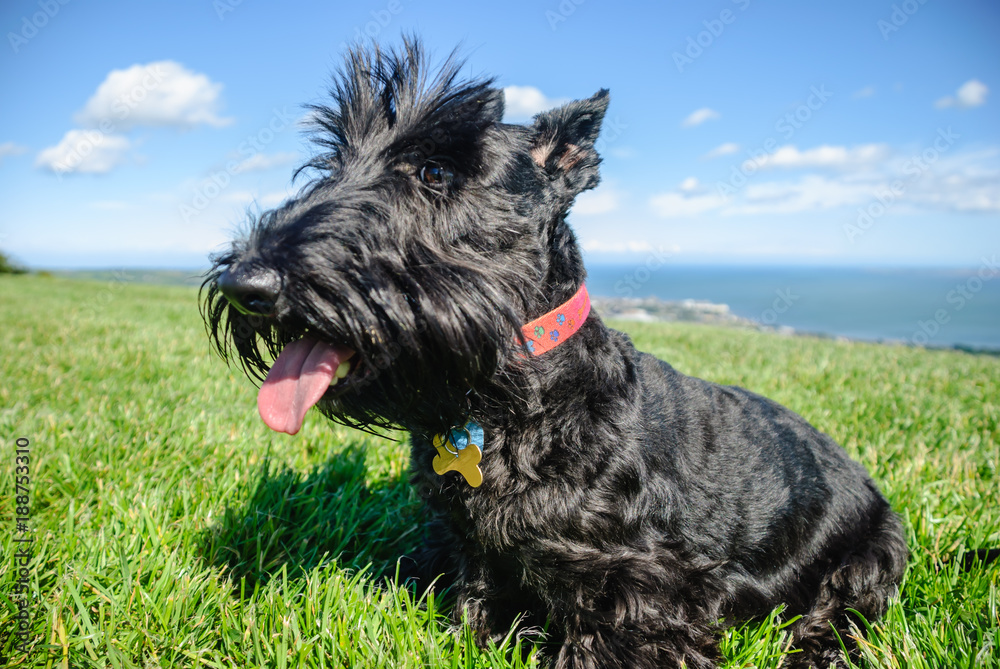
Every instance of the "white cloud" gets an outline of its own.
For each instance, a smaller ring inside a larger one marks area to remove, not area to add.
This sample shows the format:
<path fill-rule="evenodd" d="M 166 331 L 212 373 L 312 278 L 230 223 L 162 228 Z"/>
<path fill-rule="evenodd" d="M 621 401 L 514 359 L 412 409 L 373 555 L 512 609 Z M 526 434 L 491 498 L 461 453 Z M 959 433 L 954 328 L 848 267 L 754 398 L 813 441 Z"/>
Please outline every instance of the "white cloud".
<path fill-rule="evenodd" d="M 907 155 L 897 152 L 890 153 L 882 144 L 846 150 L 785 153 L 777 165 L 813 168 L 838 167 L 834 174 L 808 173 L 796 179 L 764 180 L 760 173 L 749 171 L 746 184 L 737 187 L 725 181 L 705 186 L 692 176 L 670 191 L 656 195 L 648 201 L 652 210 L 664 218 L 711 215 L 726 216 L 790 214 L 815 211 L 840 210 L 853 212 L 874 202 L 891 210 L 893 215 L 945 211 L 959 213 L 1000 213 L 1000 147 L 992 147 L 972 153 L 949 153 L 948 144 L 934 145 L 930 155 L 926 149 Z M 720 183 L 726 186 L 725 197 L 719 187 Z"/>
<path fill-rule="evenodd" d="M 709 120 L 719 119 L 721 115 L 717 112 L 709 108 L 702 108 L 693 112 L 683 120 L 681 125 L 684 127 L 691 127 L 699 125 Z"/>
<path fill-rule="evenodd" d="M 96 209 L 110 211 L 123 210 L 129 208 L 129 204 L 127 202 L 119 200 L 103 200 L 101 201 L 94 201 L 90 203 L 91 207 Z"/>
<path fill-rule="evenodd" d="M 566 103 L 569 99 L 561 98 L 555 99 L 546 97 L 538 88 L 530 86 L 508 86 L 504 88 L 505 102 L 504 122 L 526 121 L 540 112 L 548 110 Z"/>
<path fill-rule="evenodd" d="M 584 216 L 608 213 L 619 208 L 623 194 L 609 185 L 602 185 L 595 189 L 583 192 L 577 197 L 571 212 Z"/>
<path fill-rule="evenodd" d="M 86 129 L 69 130 L 58 145 L 44 149 L 36 157 L 36 166 L 58 173 L 107 173 L 123 162 L 132 143 L 121 134 L 138 126 L 162 126 L 186 128 L 202 124 L 218 127 L 230 124 L 234 119 L 219 117 L 221 84 L 212 82 L 206 75 L 193 72 L 173 61 L 165 60 L 111 71 L 79 112 L 74 116 L 74 120 Z M 268 158 L 255 156 L 257 162 L 248 161 L 248 169 L 264 169 Z"/>
<path fill-rule="evenodd" d="M 882 144 L 868 144 L 849 148 L 842 146 L 823 145 L 812 149 L 801 151 L 794 145 L 785 145 L 770 153 L 744 162 L 743 167 L 746 172 L 756 168 L 802 168 L 806 167 L 841 168 L 858 167 L 875 164 L 884 160 L 889 154 L 888 147 Z"/>
<path fill-rule="evenodd" d="M 682 192 L 693 193 L 701 190 L 700 181 L 695 177 L 688 177 L 681 182 L 679 188 Z"/>
<path fill-rule="evenodd" d="M 977 80 L 971 80 L 960 87 L 957 93 L 957 98 L 959 106 L 966 107 L 972 107 L 984 105 L 989 91 L 987 86 Z"/>
<path fill-rule="evenodd" d="M 281 204 L 294 195 L 286 191 L 273 191 L 275 192 L 266 193 L 262 195 L 257 199 L 257 203 L 266 208 L 272 208 Z"/>
<path fill-rule="evenodd" d="M 606 253 L 634 253 L 651 252 L 659 254 L 668 253 L 676 253 L 680 250 L 675 244 L 669 247 L 655 246 L 648 241 L 644 240 L 611 241 L 591 239 L 582 242 L 583 250 L 587 252 Z"/>
<path fill-rule="evenodd" d="M 936 101 L 935 106 L 939 108 L 955 107 L 964 108 L 976 107 L 985 104 L 989 90 L 987 86 L 978 80 L 973 79 L 962 85 L 958 90 L 955 97 L 947 96 Z"/>
<path fill-rule="evenodd" d="M 128 139 L 120 135 L 106 134 L 96 130 L 69 130 L 57 146 L 46 148 L 38 154 L 35 165 L 58 174 L 75 173 L 104 174 L 108 172 L 124 161 L 126 152 L 131 146 Z"/>
<path fill-rule="evenodd" d="M 292 152 L 282 152 L 273 154 L 265 154 L 257 153 L 239 163 L 235 171 L 241 173 L 256 171 L 261 171 L 290 164 L 299 159 L 299 154 Z"/>
<path fill-rule="evenodd" d="M 740 150 L 740 145 L 736 143 L 731 142 L 725 143 L 709 151 L 704 157 L 706 159 L 711 159 L 736 153 Z"/>
<path fill-rule="evenodd" d="M 993 147 L 984 150 L 942 157 L 913 180 L 906 193 L 907 200 L 924 212 L 928 209 L 961 212 L 1000 213 L 1000 165 L 997 160 L 1000 155 L 1000 149 Z"/>
<path fill-rule="evenodd" d="M 650 205 L 657 215 L 666 218 L 693 216 L 720 208 L 725 204 L 725 200 L 716 194 L 694 195 L 687 195 L 683 193 L 669 192 L 656 195 L 650 198 Z"/>
<path fill-rule="evenodd" d="M 620 159 L 629 159 L 635 157 L 638 153 L 630 147 L 614 147 L 606 150 L 606 153 Z"/>
<path fill-rule="evenodd" d="M 204 74 L 196 73 L 173 61 L 165 60 L 142 65 L 137 64 L 123 70 L 112 70 L 80 111 L 74 117 L 76 122 L 86 127 L 98 127 L 103 122 L 111 123 L 115 131 L 124 131 L 137 126 L 165 126 L 186 128 L 202 124 L 218 127 L 230 124 L 234 119 L 219 117 L 221 84 L 213 82 Z"/>
<path fill-rule="evenodd" d="M 229 191 L 219 198 L 221 202 L 228 204 L 233 204 L 238 205 L 242 208 L 253 207 L 258 207 L 266 209 L 276 207 L 294 196 L 295 192 L 290 190 L 278 191 L 274 191 L 262 194 L 246 190 Z"/>
<path fill-rule="evenodd" d="M 727 209 L 725 213 L 734 215 L 759 214 L 785 214 L 816 210 L 822 210 L 863 203 L 875 198 L 875 191 L 870 184 L 850 182 L 841 178 L 830 178 L 819 175 L 808 175 L 795 182 L 775 182 L 747 185 L 744 201 Z"/>
<path fill-rule="evenodd" d="M 650 207 L 660 216 L 666 218 L 693 216 L 724 207 L 727 203 L 725 198 L 714 192 L 708 192 L 697 178 L 692 176 L 682 180 L 675 190 L 654 195 L 649 200 Z"/>
<path fill-rule="evenodd" d="M 853 93 L 852 97 L 856 99 L 861 98 L 865 98 L 870 97 L 874 95 L 876 91 L 875 86 L 869 85 Z"/>
<path fill-rule="evenodd" d="M 7 142 L 0 144 L 0 163 L 5 156 L 13 156 L 22 154 L 27 151 L 27 147 L 18 145 L 13 142 Z"/>
<path fill-rule="evenodd" d="M 850 208 L 878 203 L 884 207 L 886 202 L 894 214 L 923 213 L 934 210 L 962 213 L 1000 213 L 1000 170 L 977 170 L 975 157 L 964 157 L 955 161 L 955 166 L 937 165 L 916 176 L 893 169 L 874 182 L 853 181 L 843 176 L 832 177 L 809 175 L 795 182 L 776 182 L 747 185 L 743 200 L 721 212 L 728 215 L 776 214 L 791 214 L 810 211 Z"/>

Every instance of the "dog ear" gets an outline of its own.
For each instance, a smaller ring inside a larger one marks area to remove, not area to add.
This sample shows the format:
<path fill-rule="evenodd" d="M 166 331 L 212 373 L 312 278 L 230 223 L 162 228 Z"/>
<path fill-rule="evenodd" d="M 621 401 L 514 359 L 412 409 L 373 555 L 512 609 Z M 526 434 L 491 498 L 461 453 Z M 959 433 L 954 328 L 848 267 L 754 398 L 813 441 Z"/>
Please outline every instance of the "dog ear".
<path fill-rule="evenodd" d="M 562 179 L 571 195 L 595 187 L 599 181 L 598 165 L 601 161 L 594 148 L 609 101 L 609 90 L 603 88 L 590 98 L 571 102 L 563 106 L 537 115 L 532 126 L 532 142 L 531 157 L 553 180 Z"/>

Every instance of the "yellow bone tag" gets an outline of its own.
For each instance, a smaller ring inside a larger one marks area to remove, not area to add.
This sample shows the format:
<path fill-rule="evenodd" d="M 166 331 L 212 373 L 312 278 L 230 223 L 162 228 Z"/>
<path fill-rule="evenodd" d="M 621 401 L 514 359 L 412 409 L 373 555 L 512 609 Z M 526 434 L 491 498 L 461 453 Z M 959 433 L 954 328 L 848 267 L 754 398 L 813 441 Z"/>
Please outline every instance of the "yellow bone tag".
<path fill-rule="evenodd" d="M 472 433 L 466 428 L 451 431 L 446 435 L 435 435 L 432 441 L 439 454 L 434 457 L 432 464 L 434 470 L 438 475 L 442 475 L 449 471 L 457 471 L 462 475 L 471 487 L 479 487 L 483 481 L 483 475 L 478 466 L 482 458 L 482 451 L 479 445 L 472 443 Z M 465 432 L 468 437 L 464 439 L 455 439 L 454 432 Z"/>

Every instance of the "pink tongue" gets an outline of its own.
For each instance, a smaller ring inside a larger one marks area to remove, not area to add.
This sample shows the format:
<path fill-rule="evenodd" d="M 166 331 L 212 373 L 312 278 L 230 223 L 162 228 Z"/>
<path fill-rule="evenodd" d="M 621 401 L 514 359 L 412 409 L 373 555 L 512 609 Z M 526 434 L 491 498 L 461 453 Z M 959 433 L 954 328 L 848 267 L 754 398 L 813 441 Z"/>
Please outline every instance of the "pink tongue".
<path fill-rule="evenodd" d="M 329 386 L 339 365 L 353 355 L 354 351 L 348 348 L 335 348 L 317 340 L 306 337 L 285 346 L 273 364 L 258 393 L 258 410 L 265 423 L 273 430 L 295 435 L 300 429 L 306 412 L 317 403 Z"/>

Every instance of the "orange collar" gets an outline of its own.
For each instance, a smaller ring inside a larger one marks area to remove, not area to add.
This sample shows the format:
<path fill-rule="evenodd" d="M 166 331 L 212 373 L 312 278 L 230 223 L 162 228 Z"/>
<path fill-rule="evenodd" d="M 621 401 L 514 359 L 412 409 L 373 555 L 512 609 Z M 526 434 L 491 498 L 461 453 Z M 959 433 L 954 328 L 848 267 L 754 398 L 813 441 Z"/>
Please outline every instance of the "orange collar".
<path fill-rule="evenodd" d="M 591 303 L 586 287 L 582 284 L 578 291 L 566 302 L 555 309 L 523 326 L 522 331 L 526 347 L 532 355 L 538 356 L 554 348 L 579 330 L 589 315 L 591 307 Z"/>

